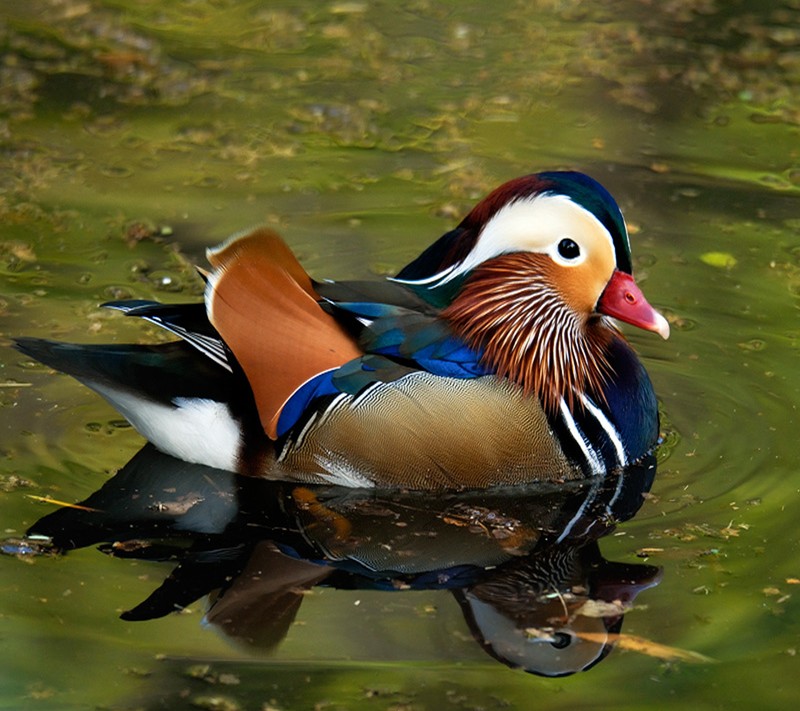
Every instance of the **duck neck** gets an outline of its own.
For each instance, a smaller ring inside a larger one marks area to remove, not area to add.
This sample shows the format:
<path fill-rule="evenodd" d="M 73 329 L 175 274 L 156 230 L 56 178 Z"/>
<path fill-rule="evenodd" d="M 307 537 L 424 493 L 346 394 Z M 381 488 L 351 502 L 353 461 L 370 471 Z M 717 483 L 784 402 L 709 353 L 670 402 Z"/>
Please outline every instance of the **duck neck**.
<path fill-rule="evenodd" d="M 580 405 L 582 395 L 603 401 L 604 387 L 612 373 L 607 350 L 616 333 L 602 317 L 579 315 L 565 303 L 540 260 L 531 259 L 532 254 L 508 254 L 483 264 L 470 275 L 453 301 L 441 313 L 455 333 L 473 348 L 481 352 L 484 365 L 521 387 L 526 393 L 537 396 L 547 412 L 556 413 L 563 403 L 571 410 Z"/>

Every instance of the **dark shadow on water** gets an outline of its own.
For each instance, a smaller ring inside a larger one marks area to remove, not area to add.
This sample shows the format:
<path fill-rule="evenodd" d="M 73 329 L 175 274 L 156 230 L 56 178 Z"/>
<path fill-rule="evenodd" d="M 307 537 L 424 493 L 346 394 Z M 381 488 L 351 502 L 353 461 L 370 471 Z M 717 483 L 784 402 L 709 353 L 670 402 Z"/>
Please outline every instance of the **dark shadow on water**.
<path fill-rule="evenodd" d="M 439 494 L 302 486 L 258 480 L 176 460 L 147 446 L 98 491 L 76 507 L 64 507 L 35 522 L 24 541 L 5 541 L 6 552 L 21 553 L 34 547 L 59 553 L 100 543 L 100 550 L 116 557 L 163 561 L 174 566 L 172 572 L 148 598 L 121 616 L 128 621 L 161 618 L 208 595 L 207 622 L 253 655 L 268 652 L 279 646 L 296 616 L 306 592 L 315 586 L 400 593 L 410 590 L 449 590 L 457 601 L 475 640 L 488 654 L 507 665 L 545 676 L 563 676 L 591 668 L 608 654 L 637 593 L 660 582 L 660 569 L 649 565 L 614 563 L 603 558 L 598 541 L 636 513 L 653 481 L 656 465 L 652 458 L 606 480 Z"/>

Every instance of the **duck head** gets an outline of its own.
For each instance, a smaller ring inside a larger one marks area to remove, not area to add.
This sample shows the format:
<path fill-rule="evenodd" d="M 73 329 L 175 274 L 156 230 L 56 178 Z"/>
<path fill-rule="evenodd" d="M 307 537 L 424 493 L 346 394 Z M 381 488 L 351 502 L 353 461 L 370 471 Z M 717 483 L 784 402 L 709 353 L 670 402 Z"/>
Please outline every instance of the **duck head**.
<path fill-rule="evenodd" d="M 603 383 L 612 375 L 606 352 L 612 339 L 619 336 L 609 316 L 668 338 L 670 328 L 665 318 L 652 308 L 633 279 L 629 237 L 621 211 L 608 191 L 592 178 L 578 172 L 545 172 L 516 178 L 498 187 L 472 209 L 456 229 L 446 234 L 401 271 L 395 279 L 438 308 L 455 333 L 483 354 L 484 362 L 528 391 L 536 393 L 546 407 L 555 408 L 562 397 L 571 405 L 576 395 L 590 390 L 602 396 Z"/>

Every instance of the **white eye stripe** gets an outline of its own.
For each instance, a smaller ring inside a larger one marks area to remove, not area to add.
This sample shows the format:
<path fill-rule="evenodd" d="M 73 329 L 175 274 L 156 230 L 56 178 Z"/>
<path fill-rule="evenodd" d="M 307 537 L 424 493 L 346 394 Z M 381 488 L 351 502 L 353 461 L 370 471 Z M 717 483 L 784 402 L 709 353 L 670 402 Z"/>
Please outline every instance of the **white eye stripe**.
<path fill-rule="evenodd" d="M 595 215 L 565 195 L 545 193 L 510 201 L 496 212 L 483 228 L 473 248 L 464 259 L 430 276 L 414 280 L 390 279 L 402 283 L 423 285 L 433 288 L 449 283 L 474 269 L 482 263 L 504 254 L 519 252 L 529 252 L 546 254 L 559 264 L 565 266 L 579 266 L 590 256 L 585 240 L 574 236 L 586 234 L 590 239 L 599 239 L 608 243 L 612 255 L 616 254 L 614 240 L 608 230 Z M 558 253 L 558 246 L 562 239 L 570 239 L 580 247 L 580 255 L 573 259 L 566 259 Z"/>
<path fill-rule="evenodd" d="M 458 264 L 440 273 L 430 280 L 439 284 L 445 284 L 472 270 L 483 262 L 503 254 L 523 251 L 549 254 L 558 264 L 576 266 L 588 257 L 588 249 L 583 241 L 574 236 L 588 231 L 606 241 L 613 254 L 614 244 L 612 236 L 595 215 L 565 195 L 547 193 L 512 201 L 504 206 L 487 222 L 471 252 Z M 558 253 L 558 245 L 562 239 L 571 239 L 580 246 L 581 256 L 568 261 Z"/>

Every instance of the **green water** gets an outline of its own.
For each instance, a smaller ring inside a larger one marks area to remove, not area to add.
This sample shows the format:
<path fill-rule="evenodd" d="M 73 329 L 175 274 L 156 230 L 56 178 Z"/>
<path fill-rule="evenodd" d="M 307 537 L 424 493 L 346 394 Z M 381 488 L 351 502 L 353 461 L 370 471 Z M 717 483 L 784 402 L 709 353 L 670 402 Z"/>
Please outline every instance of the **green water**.
<path fill-rule="evenodd" d="M 673 323 L 670 341 L 630 331 L 660 395 L 668 440 L 652 492 L 639 514 L 602 543 L 603 554 L 614 561 L 642 562 L 636 551 L 652 548 L 648 562 L 664 567 L 662 584 L 642 594 L 623 631 L 715 660 L 691 665 L 619 649 L 587 673 L 550 681 L 504 668 L 473 644 L 458 608 L 446 593 L 316 592 L 306 601 L 284 644 L 269 658 L 255 658 L 201 626 L 202 607 L 147 623 L 125 623 L 116 616 L 147 596 L 170 569 L 157 563 L 115 560 L 88 548 L 62 558 L 0 559 L 0 709 L 139 708 L 342 709 L 787 708 L 796 706 L 800 639 L 800 554 L 797 426 L 800 268 L 800 28 L 798 2 L 539 2 L 533 3 L 425 2 L 160 2 L 4 1 L 0 3 L 0 338 L 21 334 L 97 343 L 163 337 L 96 306 L 111 297 L 185 300 L 201 294 L 193 269 L 206 247 L 243 228 L 266 222 L 280 231 L 316 277 L 361 278 L 394 272 L 455 223 L 487 190 L 514 176 L 539 169 L 574 168 L 590 173 L 612 190 L 632 227 L 635 270 L 647 296 Z M 106 405 L 76 383 L 0 350 L 0 507 L 4 537 L 17 535 L 54 507 L 30 496 L 77 502 L 94 491 L 138 450 L 142 441 Z"/>

